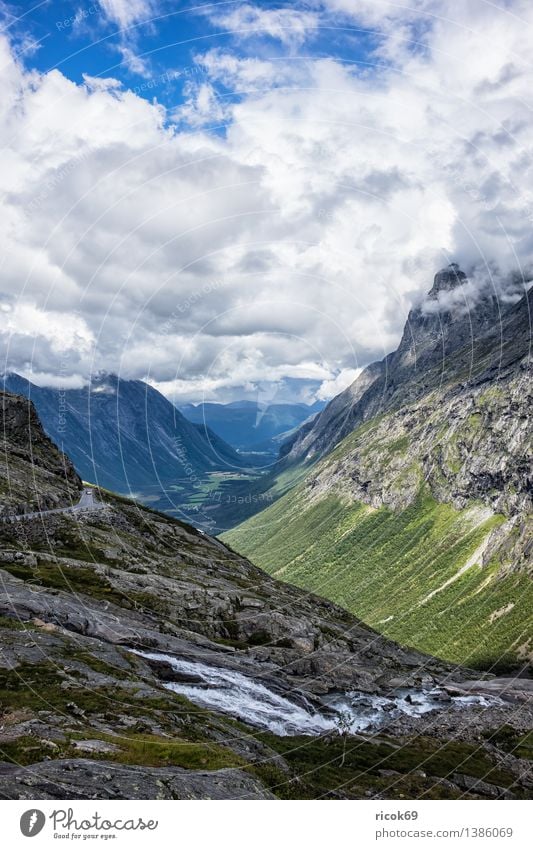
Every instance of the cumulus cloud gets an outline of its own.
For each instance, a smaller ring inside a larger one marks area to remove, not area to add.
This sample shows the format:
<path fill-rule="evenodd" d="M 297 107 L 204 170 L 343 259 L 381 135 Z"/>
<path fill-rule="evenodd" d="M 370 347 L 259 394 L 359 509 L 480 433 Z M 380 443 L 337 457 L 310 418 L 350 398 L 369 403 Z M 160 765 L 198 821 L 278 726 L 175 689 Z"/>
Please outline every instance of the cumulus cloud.
<path fill-rule="evenodd" d="M 156 10 L 154 0 L 99 0 L 99 3 L 107 18 L 111 21 L 115 23 L 121 28 L 125 28 L 139 22 L 148 22 Z"/>
<path fill-rule="evenodd" d="M 184 103 L 172 112 L 109 79 L 75 84 L 57 69 L 43 74 L 22 67 L 5 38 L 0 41 L 3 93 L 0 109 L 0 189 L 3 194 L 0 299 L 6 306 L 0 328 L 7 368 L 51 375 L 61 371 L 75 381 L 100 368 L 150 380 L 180 400 L 231 399 L 262 385 L 298 381 L 323 399 L 343 388 L 360 367 L 390 351 L 397 344 L 409 308 L 430 288 L 435 270 L 455 259 L 471 274 L 473 292 L 513 273 L 526 274 L 533 254 L 533 198 L 525 189 L 532 165 L 528 32 L 533 22 L 532 6 L 518 1 L 501 10 L 478 3 L 357 3 L 332 0 L 286 11 L 305 15 L 299 32 L 309 31 L 308 12 L 376 27 L 382 35 L 373 68 L 331 58 L 258 55 L 218 46 L 198 56 L 202 74 L 188 83 Z M 122 25 L 141 19 L 141 4 L 108 3 L 106 12 Z M 236 8 L 251 20 L 250 3 Z M 413 49 L 413 32 L 423 47 Z"/>
<path fill-rule="evenodd" d="M 317 391 L 316 396 L 317 400 L 328 401 L 340 393 L 354 382 L 363 370 L 362 368 L 352 369 L 342 369 L 334 378 L 323 381 Z"/>
<path fill-rule="evenodd" d="M 317 13 L 300 9 L 294 9 L 283 7 L 272 9 L 268 9 L 252 4 L 237 4 L 228 11 L 223 5 L 219 7 L 207 7 L 206 12 L 210 19 L 219 26 L 231 32 L 239 38 L 248 38 L 267 35 L 290 47 L 296 47 L 304 43 L 316 29 L 319 19 Z"/>

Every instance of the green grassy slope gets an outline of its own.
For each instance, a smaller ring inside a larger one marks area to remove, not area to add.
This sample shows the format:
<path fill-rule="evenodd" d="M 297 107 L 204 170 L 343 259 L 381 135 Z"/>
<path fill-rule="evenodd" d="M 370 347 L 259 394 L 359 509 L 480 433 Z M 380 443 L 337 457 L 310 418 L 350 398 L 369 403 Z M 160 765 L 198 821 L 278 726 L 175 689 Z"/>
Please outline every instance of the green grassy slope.
<path fill-rule="evenodd" d="M 475 504 L 462 512 L 436 501 L 423 490 L 416 501 L 401 513 L 385 508 L 375 509 L 330 495 L 312 501 L 300 486 L 265 511 L 223 536 L 228 544 L 277 577 L 320 594 L 344 606 L 385 635 L 448 660 L 479 667 L 504 669 L 528 651 L 528 634 L 532 634 L 532 584 L 526 576 L 516 573 L 498 574 L 500 563 L 481 566 L 479 551 L 491 530 L 504 520 Z"/>

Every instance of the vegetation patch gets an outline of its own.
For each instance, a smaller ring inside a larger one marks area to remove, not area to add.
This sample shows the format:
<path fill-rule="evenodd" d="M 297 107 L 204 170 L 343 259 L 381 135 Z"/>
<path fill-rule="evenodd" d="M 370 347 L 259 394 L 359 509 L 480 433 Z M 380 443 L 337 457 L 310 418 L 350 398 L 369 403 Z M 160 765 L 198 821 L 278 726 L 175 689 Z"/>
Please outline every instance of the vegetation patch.
<path fill-rule="evenodd" d="M 306 487 L 299 487 L 264 512 L 224 535 L 223 540 L 272 575 L 335 601 L 388 637 L 442 658 L 476 668 L 502 672 L 518 667 L 517 650 L 533 627 L 533 588 L 529 578 L 520 572 L 501 573 L 501 564 L 495 561 L 483 566 L 472 557 L 494 527 L 503 522 L 503 516 L 480 517 L 436 501 L 423 490 L 414 503 L 398 513 L 386 507 L 372 510 L 365 505 L 330 495 L 311 501 Z M 493 613 L 511 604 L 505 616 L 495 617 Z"/>
<path fill-rule="evenodd" d="M 501 788 L 509 788 L 515 781 L 513 774 L 498 767 L 482 747 L 460 742 L 441 743 L 432 739 L 421 737 L 401 741 L 379 738 L 329 736 L 325 738 L 293 737 L 278 738 L 272 735 L 262 735 L 262 740 L 281 755 L 291 767 L 292 775 L 288 777 L 270 765 L 253 767 L 278 797 L 307 799 L 344 797 L 353 798 L 382 794 L 387 798 L 452 798 L 465 795 L 463 791 L 447 784 L 457 772 Z M 513 787 L 513 792 L 522 793 Z"/>

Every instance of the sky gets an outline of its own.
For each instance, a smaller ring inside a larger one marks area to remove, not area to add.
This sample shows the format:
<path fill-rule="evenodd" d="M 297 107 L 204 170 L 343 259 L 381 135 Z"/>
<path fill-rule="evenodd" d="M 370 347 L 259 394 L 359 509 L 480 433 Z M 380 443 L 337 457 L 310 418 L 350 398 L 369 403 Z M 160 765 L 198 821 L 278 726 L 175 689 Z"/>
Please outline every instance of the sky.
<path fill-rule="evenodd" d="M 469 292 L 502 291 L 508 278 L 530 280 L 533 255 L 533 130 L 530 46 L 533 33 L 533 4 L 528 0 L 407 0 L 309 0 L 286 3 L 260 2 L 183 3 L 166 0 L 93 0 L 9 3 L 0 1 L 0 189 L 2 209 L 0 240 L 0 371 L 15 371 L 42 385 L 75 387 L 101 371 L 147 380 L 178 403 L 256 398 L 264 402 L 327 400 L 347 386 L 365 365 L 396 348 L 409 310 L 431 287 L 435 271 L 456 260 L 475 282 Z"/>

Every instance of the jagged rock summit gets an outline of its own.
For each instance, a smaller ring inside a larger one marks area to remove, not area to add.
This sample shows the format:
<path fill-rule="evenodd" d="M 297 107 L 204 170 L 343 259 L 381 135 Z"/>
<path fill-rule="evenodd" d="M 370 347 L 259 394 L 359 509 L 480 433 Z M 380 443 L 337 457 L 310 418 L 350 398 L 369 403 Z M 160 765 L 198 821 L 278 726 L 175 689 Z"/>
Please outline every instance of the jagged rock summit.
<path fill-rule="evenodd" d="M 442 269 L 435 274 L 433 286 L 427 295 L 431 298 L 436 297 L 440 292 L 449 291 L 467 282 L 467 276 L 460 268 L 458 263 L 452 262 L 446 267 Z"/>

